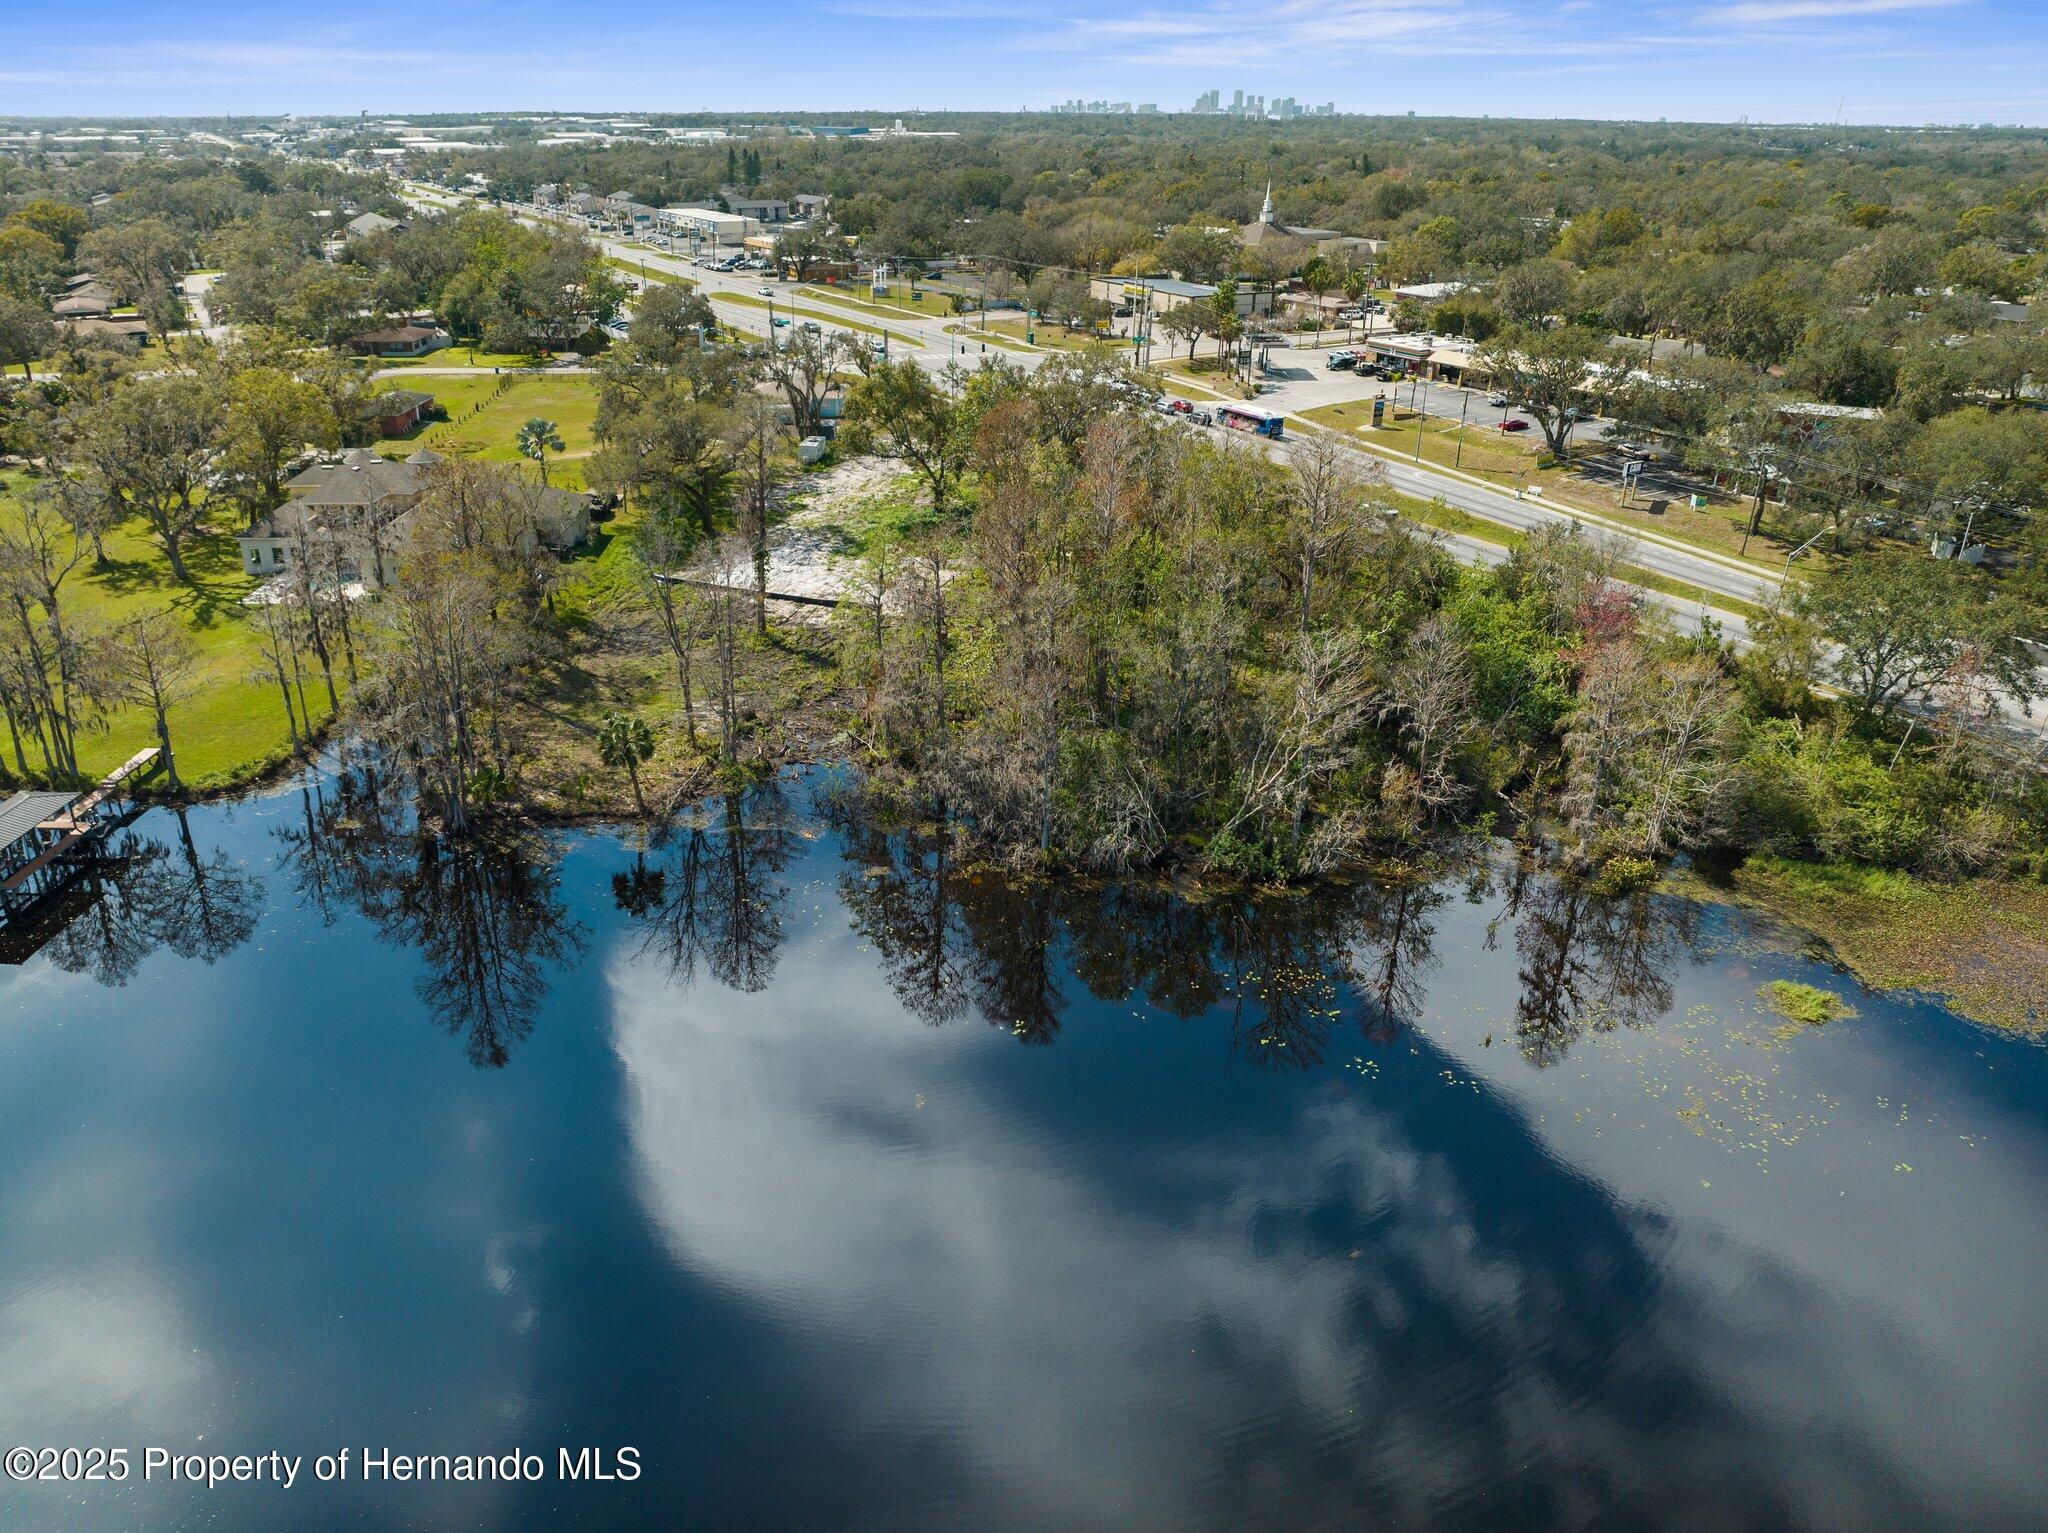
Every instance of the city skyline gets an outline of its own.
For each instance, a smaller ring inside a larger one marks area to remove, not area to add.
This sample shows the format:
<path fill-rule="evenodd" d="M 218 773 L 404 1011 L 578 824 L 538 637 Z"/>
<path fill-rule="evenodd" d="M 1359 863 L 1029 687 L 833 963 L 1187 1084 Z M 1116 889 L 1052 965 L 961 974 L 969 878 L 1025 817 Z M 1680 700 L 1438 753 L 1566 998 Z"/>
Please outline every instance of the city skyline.
<path fill-rule="evenodd" d="M 2048 124 L 2048 35 L 2036 6 L 2015 0 L 1547 0 L 1517 7 L 1495 0 L 1285 0 L 1255 12 L 1214 2 L 1166 10 L 1147 0 L 1115 0 L 1086 10 L 1058 0 L 807 0 L 767 13 L 624 0 L 599 12 L 522 0 L 465 0 L 410 19 L 402 45 L 381 25 L 333 13 L 290 22 L 203 0 L 171 13 L 130 0 L 109 0 L 90 44 L 58 13 L 26 9 L 9 18 L 10 58 L 0 65 L 0 99 L 17 115 L 179 115 L 624 109 L 683 112 L 1043 110 L 1052 102 L 1129 103 L 1177 113 L 1228 75 L 1267 77 L 1261 94 L 1357 114 L 1811 122 Z"/>

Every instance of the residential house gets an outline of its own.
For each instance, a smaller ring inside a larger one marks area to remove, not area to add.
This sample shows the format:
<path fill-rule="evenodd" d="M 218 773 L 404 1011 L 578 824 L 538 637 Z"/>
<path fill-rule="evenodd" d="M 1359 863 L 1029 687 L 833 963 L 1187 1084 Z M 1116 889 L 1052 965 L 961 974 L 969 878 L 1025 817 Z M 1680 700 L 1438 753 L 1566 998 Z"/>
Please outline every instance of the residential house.
<path fill-rule="evenodd" d="M 61 327 L 79 339 L 99 338 L 128 343 L 139 351 L 147 344 L 148 324 L 140 317 L 124 316 L 107 318 L 87 317 L 68 319 L 61 322 Z"/>
<path fill-rule="evenodd" d="M 798 194 L 792 200 L 792 211 L 796 217 L 808 220 L 821 216 L 828 210 L 831 200 L 830 195 L 816 194 Z"/>
<path fill-rule="evenodd" d="M 405 519 L 424 489 L 424 471 L 442 459 L 424 448 L 401 463 L 360 448 L 304 469 L 284 485 L 289 499 L 236 538 L 247 574 L 267 577 L 288 572 L 305 553 L 342 581 L 380 589 L 394 579 Z"/>
<path fill-rule="evenodd" d="M 445 459 L 424 447 L 398 461 L 364 449 L 353 449 L 310 466 L 286 482 L 287 501 L 248 530 L 236 535 L 246 573 L 270 578 L 293 570 L 301 557 L 311 556 L 321 577 L 381 590 L 395 579 L 407 534 L 407 521 L 426 487 L 429 471 Z M 592 497 L 580 492 L 528 483 L 525 490 L 536 524 L 534 542 L 560 553 L 588 538 Z"/>
<path fill-rule="evenodd" d="M 368 332 L 352 337 L 347 343 L 351 350 L 364 355 L 407 358 L 422 356 L 452 344 L 449 336 L 437 327 L 412 323 Z"/>
<path fill-rule="evenodd" d="M 404 221 L 373 212 L 367 212 L 352 218 L 344 227 L 345 237 L 350 239 L 361 238 L 396 231 L 408 227 Z"/>
<path fill-rule="evenodd" d="M 374 399 L 370 406 L 379 434 L 385 437 L 401 436 L 419 426 L 435 408 L 435 399 L 432 394 L 420 390 L 394 389 Z"/>
<path fill-rule="evenodd" d="M 95 286 L 58 299 L 51 306 L 52 315 L 60 321 L 85 318 L 106 318 L 111 315 L 113 304 L 111 296 L 102 288 Z"/>

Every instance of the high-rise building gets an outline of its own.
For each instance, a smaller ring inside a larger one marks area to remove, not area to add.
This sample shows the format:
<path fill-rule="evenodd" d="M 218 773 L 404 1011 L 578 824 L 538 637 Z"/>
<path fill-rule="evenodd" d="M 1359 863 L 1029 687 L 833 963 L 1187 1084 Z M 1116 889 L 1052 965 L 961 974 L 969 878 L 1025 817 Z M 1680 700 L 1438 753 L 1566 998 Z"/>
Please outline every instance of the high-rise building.
<path fill-rule="evenodd" d="M 1245 95 L 1242 89 L 1233 90 L 1231 107 L 1230 109 L 1233 114 L 1242 114 L 1245 109 Z"/>

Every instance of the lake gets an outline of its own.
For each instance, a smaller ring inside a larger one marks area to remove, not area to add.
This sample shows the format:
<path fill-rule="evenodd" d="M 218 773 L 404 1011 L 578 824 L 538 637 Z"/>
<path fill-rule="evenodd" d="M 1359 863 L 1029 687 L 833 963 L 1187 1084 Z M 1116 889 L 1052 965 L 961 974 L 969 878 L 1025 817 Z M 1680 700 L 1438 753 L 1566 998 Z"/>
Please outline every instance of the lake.
<path fill-rule="evenodd" d="M 422 846 L 388 784 L 330 767 L 248 801 L 142 814 L 110 867 L 0 968 L 0 1446 L 129 1448 L 124 1482 L 0 1484 L 0 1528 L 2018 1529 L 2048 1524 L 2048 1048 L 1974 1027 L 1926 998 L 1872 995 L 1748 915 L 1659 896 L 1603 902 L 1485 844 L 1433 879 L 1270 899 L 966 876 L 927 826 L 886 831 L 838 778 L 815 772 L 704 810 L 642 849 L 633 833 L 540 833 L 471 853 Z M 362 1455 L 536 1455 L 543 1477 L 468 1484 L 362 1475 Z M 175 1454 L 301 1455 L 299 1482 L 198 1485 L 140 1472 L 149 1447 Z M 1806 1029 L 1765 1010 L 1757 987 L 1780 977 L 1837 990 L 1857 1014 Z M 559 1448 L 611 1466 L 637 1461 L 638 1479 L 562 1479 Z M 349 1477 L 316 1481 L 314 1459 L 349 1449 Z"/>

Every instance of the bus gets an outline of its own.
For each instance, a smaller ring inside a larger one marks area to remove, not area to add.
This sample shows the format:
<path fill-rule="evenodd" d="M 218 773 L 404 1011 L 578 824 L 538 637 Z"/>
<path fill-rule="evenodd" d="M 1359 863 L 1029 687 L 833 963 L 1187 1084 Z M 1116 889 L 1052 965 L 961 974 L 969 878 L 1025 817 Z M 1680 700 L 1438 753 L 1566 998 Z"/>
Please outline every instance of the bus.
<path fill-rule="evenodd" d="M 1283 435 L 1283 420 L 1280 416 L 1245 405 L 1226 403 L 1217 407 L 1216 416 L 1218 423 L 1228 428 L 1247 431 L 1273 439 L 1280 439 Z"/>

